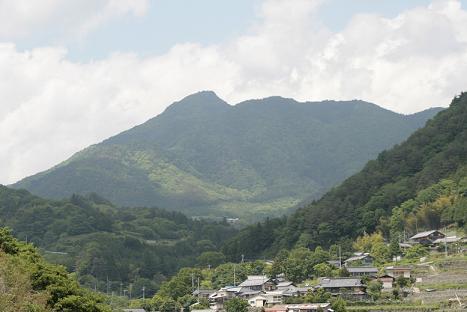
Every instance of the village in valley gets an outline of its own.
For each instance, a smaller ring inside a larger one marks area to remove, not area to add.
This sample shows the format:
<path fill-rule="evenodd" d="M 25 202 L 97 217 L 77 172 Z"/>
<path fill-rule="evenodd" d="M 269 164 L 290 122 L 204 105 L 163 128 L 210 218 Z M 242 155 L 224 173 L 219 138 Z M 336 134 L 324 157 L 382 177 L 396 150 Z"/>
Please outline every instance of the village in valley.
<path fill-rule="evenodd" d="M 199 281 L 192 281 L 194 291 L 190 294 L 198 300 L 185 309 L 202 312 L 225 311 L 227 306 L 235 301 L 243 303 L 249 311 L 282 312 L 352 311 L 372 311 L 370 304 L 383 305 L 390 308 L 391 304 L 398 303 L 399 309 L 406 307 L 407 311 L 415 311 L 421 309 L 439 308 L 440 304 L 455 311 L 466 309 L 467 289 L 467 273 L 465 269 L 467 261 L 465 256 L 467 241 L 466 237 L 448 236 L 439 230 L 432 230 L 415 234 L 406 241 L 398 243 L 401 252 L 399 256 L 394 257 L 392 262 L 380 263 L 371 252 L 355 252 L 345 259 L 339 254 L 339 259 L 332 259 L 315 265 L 313 278 L 298 282 L 289 281 L 286 273 L 272 274 L 248 275 L 246 279 L 236 282 L 234 266 L 233 285 L 224 285 L 219 289 L 208 289 L 200 286 Z M 270 267 L 275 266 L 274 261 L 264 261 L 266 266 L 265 272 L 271 272 Z M 139 311 L 136 309 L 129 309 L 125 311 Z"/>

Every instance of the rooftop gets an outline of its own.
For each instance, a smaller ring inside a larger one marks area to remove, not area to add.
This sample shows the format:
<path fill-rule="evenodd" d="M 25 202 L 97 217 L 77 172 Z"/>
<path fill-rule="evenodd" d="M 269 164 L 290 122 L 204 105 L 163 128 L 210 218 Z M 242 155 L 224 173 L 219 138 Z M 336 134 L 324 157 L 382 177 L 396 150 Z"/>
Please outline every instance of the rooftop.
<path fill-rule="evenodd" d="M 429 230 L 431 231 L 426 231 L 418 233 L 415 235 L 411 237 L 410 238 L 410 239 L 414 239 L 423 238 L 428 236 L 436 232 L 438 232 L 442 234 L 442 233 L 437 230 Z"/>
<path fill-rule="evenodd" d="M 323 278 L 318 286 L 318 287 L 329 288 L 336 288 L 355 287 L 359 287 L 364 286 L 359 278 Z"/>
<path fill-rule="evenodd" d="M 372 257 L 367 254 L 362 254 L 364 255 L 360 255 L 351 257 L 344 261 L 345 262 L 349 262 L 361 260 L 366 258 L 369 257 L 371 258 Z"/>
<path fill-rule="evenodd" d="M 279 282 L 277 285 L 277 287 L 281 288 L 282 287 L 287 287 L 293 285 L 293 282 L 289 281 L 285 281 L 283 282 Z"/>
<path fill-rule="evenodd" d="M 387 270 L 401 270 L 410 271 L 411 269 L 411 267 L 405 266 L 389 266 L 384 268 Z"/>
<path fill-rule="evenodd" d="M 375 267 L 348 267 L 347 270 L 350 273 L 378 273 L 378 269 Z"/>
<path fill-rule="evenodd" d="M 457 242 L 461 240 L 461 238 L 454 236 L 449 236 L 451 237 L 446 237 L 437 239 L 432 243 L 452 243 Z"/>
<path fill-rule="evenodd" d="M 241 287 L 259 286 L 264 284 L 265 283 L 270 280 L 267 276 L 261 275 L 255 275 L 251 276 L 248 276 L 246 280 L 240 284 L 238 285 Z"/>

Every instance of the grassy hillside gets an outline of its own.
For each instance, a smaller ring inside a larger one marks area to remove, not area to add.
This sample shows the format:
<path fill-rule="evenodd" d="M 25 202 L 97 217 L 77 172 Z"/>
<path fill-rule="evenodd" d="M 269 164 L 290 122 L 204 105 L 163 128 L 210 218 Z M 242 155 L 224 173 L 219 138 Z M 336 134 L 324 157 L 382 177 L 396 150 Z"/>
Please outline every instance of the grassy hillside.
<path fill-rule="evenodd" d="M 73 195 L 69 200 L 53 201 L 37 197 L 24 190 L 13 190 L 0 185 L 0 226 L 7 226 L 11 228 L 16 237 L 33 243 L 40 248 L 45 257 L 50 261 L 65 265 L 68 269 L 76 272 L 79 280 L 84 285 L 106 292 L 109 287 L 117 292 L 122 281 L 126 286 L 130 282 L 135 284 L 135 295 L 140 293 L 142 286 L 146 286 L 146 294 L 150 295 L 166 277 L 177 271 L 180 267 L 197 264 L 199 255 L 218 249 L 225 240 L 234 234 L 236 230 L 224 223 L 211 223 L 203 221 L 194 221 L 180 213 L 167 211 L 156 208 L 145 208 L 117 209 L 109 202 L 95 195 L 83 196 Z"/>
<path fill-rule="evenodd" d="M 286 209 L 306 200 L 316 198 L 326 190 L 357 171 L 370 159 L 382 150 L 402 141 L 416 129 L 420 127 L 440 109 L 433 109 L 409 116 L 400 115 L 362 101 L 303 103 L 278 97 L 247 101 L 231 107 L 211 92 L 202 92 L 187 97 L 167 108 L 165 112 L 141 125 L 84 150 L 63 163 L 47 171 L 25 179 L 14 185 L 15 188 L 25 188 L 35 194 L 49 198 L 59 199 L 70 196 L 74 193 L 83 194 L 95 192 L 120 205 L 129 206 L 158 206 L 183 211 L 192 215 L 244 216 L 247 221 L 257 220 L 273 215 L 282 215 Z"/>
<path fill-rule="evenodd" d="M 377 229 L 385 231 L 401 231 L 410 219 L 422 217 L 422 213 L 429 215 L 445 217 L 444 224 L 456 221 L 461 228 L 467 223 L 466 179 L 467 171 L 467 92 L 452 100 L 450 108 L 441 112 L 424 127 L 413 134 L 403 143 L 387 151 L 382 152 L 376 159 L 369 162 L 359 173 L 354 175 L 327 193 L 319 200 L 300 209 L 287 219 L 271 221 L 247 228 L 224 246 L 224 252 L 232 258 L 240 254 L 257 255 L 264 253 L 274 253 L 281 248 L 289 248 L 295 245 L 310 246 L 328 246 L 339 241 L 343 243 L 365 232 L 370 233 Z M 447 198 L 446 204 L 435 203 L 441 193 Z M 441 226 L 434 221 L 425 223 L 426 228 Z M 394 229 L 388 228 L 390 222 L 394 222 Z M 445 208 L 447 212 L 445 216 L 439 215 Z M 393 214 L 400 212 L 392 221 Z M 452 211 L 451 217 L 447 211 Z"/>

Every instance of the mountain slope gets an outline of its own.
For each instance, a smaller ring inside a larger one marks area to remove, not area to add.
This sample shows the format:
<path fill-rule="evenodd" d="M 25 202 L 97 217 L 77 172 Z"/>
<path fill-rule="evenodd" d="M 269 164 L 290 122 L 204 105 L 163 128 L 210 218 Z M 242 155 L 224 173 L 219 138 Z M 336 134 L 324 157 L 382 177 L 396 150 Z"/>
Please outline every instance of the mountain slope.
<path fill-rule="evenodd" d="M 162 280 L 184 266 L 197 264 L 197 259 L 202 253 L 218 249 L 224 242 L 238 231 L 227 224 L 223 223 L 192 220 L 179 212 L 171 212 L 156 208 L 142 208 L 118 209 L 109 202 L 94 194 L 85 197 L 74 194 L 70 199 L 57 201 L 42 199 L 24 190 L 14 190 L 0 185 L 0 225 L 11 228 L 15 236 L 28 241 L 39 247 L 49 261 L 65 265 L 70 270 L 75 271 L 81 283 L 91 288 L 97 288 L 105 292 L 107 287 L 106 280 L 110 282 L 111 289 L 117 291 L 121 282 L 145 283 L 148 295 L 154 292 Z"/>
<path fill-rule="evenodd" d="M 365 232 L 372 233 L 378 226 L 387 228 L 393 209 L 410 199 L 415 199 L 411 205 L 430 203 L 429 199 L 425 202 L 419 200 L 419 192 L 430 187 L 439 188 L 436 184 L 443 185 L 442 179 L 450 178 L 460 186 L 467 175 L 467 92 L 452 101 L 450 108 L 441 112 L 428 122 L 426 126 L 413 134 L 403 143 L 379 154 L 377 158 L 367 163 L 363 169 L 324 195 L 320 200 L 300 209 L 287 219 L 271 221 L 247 228 L 224 246 L 224 252 L 232 258 L 240 254 L 257 255 L 264 253 L 274 253 L 281 248 L 289 248 L 297 244 L 311 247 L 319 245 L 326 246 L 340 241 L 345 247 L 347 240 Z M 467 219 L 467 208 L 466 201 L 461 201 L 460 206 L 453 209 L 457 215 L 454 219 L 461 224 Z M 412 214 L 413 207 L 404 207 L 406 215 Z"/>
<path fill-rule="evenodd" d="M 259 219 L 267 215 L 282 214 L 284 209 L 297 204 L 306 198 L 315 198 L 334 185 L 359 170 L 366 161 L 376 156 L 378 152 L 400 142 L 432 116 L 441 109 L 432 109 L 409 116 L 400 115 L 363 101 L 300 103 L 293 100 L 277 97 L 247 101 L 231 107 L 212 92 L 201 92 L 185 98 L 167 108 L 165 112 L 143 124 L 86 149 L 54 168 L 23 180 L 13 186 L 17 188 L 25 188 L 36 194 L 50 198 L 63 198 L 75 193 L 95 192 L 120 205 L 134 206 L 138 205 L 167 207 L 194 215 L 247 216 Z"/>

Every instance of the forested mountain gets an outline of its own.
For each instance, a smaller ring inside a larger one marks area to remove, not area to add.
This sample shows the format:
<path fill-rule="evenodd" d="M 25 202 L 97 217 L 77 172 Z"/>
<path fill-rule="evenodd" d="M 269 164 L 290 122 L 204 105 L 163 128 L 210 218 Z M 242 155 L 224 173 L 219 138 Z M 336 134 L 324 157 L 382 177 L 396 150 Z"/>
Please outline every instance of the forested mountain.
<path fill-rule="evenodd" d="M 431 109 L 414 115 L 404 116 L 363 101 L 332 101 L 299 103 L 291 99 L 276 97 L 247 101 L 231 106 L 219 98 L 212 92 L 201 92 L 185 98 L 167 108 L 165 112 L 143 124 L 79 152 L 70 159 L 47 171 L 25 179 L 14 185 L 15 188 L 25 188 L 35 194 L 49 198 L 61 199 L 75 193 L 80 194 L 95 192 L 117 204 L 128 206 L 156 206 L 182 211 L 193 215 L 243 216 L 249 221 L 272 215 L 282 215 L 286 209 L 299 203 L 303 200 L 316 198 L 325 191 L 357 171 L 379 152 L 407 138 L 415 129 L 419 128 L 440 109 Z"/>
<path fill-rule="evenodd" d="M 146 295 L 150 295 L 166 277 L 172 274 L 182 267 L 196 264 L 217 255 L 212 251 L 218 250 L 224 241 L 236 233 L 235 229 L 223 222 L 195 221 L 178 212 L 170 212 L 156 208 L 139 208 L 117 209 L 112 204 L 96 195 L 80 196 L 75 194 L 68 200 L 54 201 L 42 199 L 24 190 L 14 190 L 0 185 L 0 226 L 7 226 L 12 229 L 15 236 L 33 243 L 41 249 L 47 260 L 65 265 L 69 270 L 77 273 L 79 280 L 83 285 L 103 291 L 118 290 L 122 282 L 126 285 L 130 282 L 134 283 L 135 295 L 139 295 L 142 286 L 146 286 Z"/>
<path fill-rule="evenodd" d="M 0 227 L 0 279 L 1 283 L 0 300 L 0 312 L 24 312 L 28 311 L 41 312 L 51 311 L 96 312 L 111 312 L 110 306 L 104 303 L 105 297 L 80 287 L 76 281 L 60 266 L 49 264 L 43 259 L 32 245 L 23 243 L 12 237 L 8 230 Z"/>
<path fill-rule="evenodd" d="M 376 230 L 387 233 L 387 237 L 397 237 L 396 232 L 406 230 L 414 232 L 417 221 L 419 230 L 430 229 L 454 223 L 465 229 L 467 220 L 467 92 L 453 99 L 450 108 L 439 113 L 423 128 L 417 131 L 401 144 L 379 154 L 377 158 L 368 162 L 362 170 L 325 194 L 321 199 L 302 208 L 288 218 L 270 220 L 244 229 L 239 235 L 225 244 L 223 252 L 231 258 L 236 259 L 241 253 L 252 257 L 264 254 L 273 254 L 282 248 L 290 248 L 294 246 L 327 246 L 340 242 L 342 246 L 350 245 L 350 239 L 365 232 L 370 233 Z"/>

